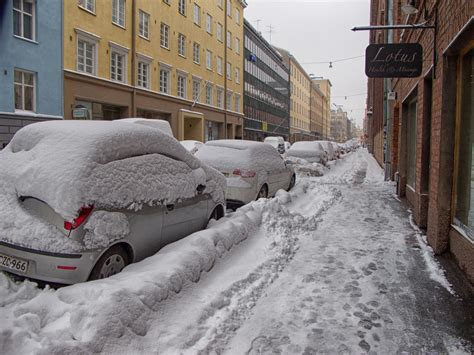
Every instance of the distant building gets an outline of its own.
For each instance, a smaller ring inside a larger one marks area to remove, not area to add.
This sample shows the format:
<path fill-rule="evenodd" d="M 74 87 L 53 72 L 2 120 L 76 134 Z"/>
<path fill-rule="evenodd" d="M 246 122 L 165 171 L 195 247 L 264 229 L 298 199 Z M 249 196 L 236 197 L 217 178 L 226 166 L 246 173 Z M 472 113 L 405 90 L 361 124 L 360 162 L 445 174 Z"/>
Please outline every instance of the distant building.
<path fill-rule="evenodd" d="M 338 107 L 337 110 L 331 110 L 331 138 L 337 142 L 346 142 L 350 137 L 350 127 L 351 123 L 347 116 L 347 112 L 343 111 L 341 107 Z"/>
<path fill-rule="evenodd" d="M 282 56 L 284 62 L 290 71 L 290 138 L 291 142 L 306 140 L 312 140 L 316 139 L 310 129 L 310 108 L 311 86 L 311 80 L 309 76 L 293 55 L 288 51 L 282 48 L 274 47 Z"/>
<path fill-rule="evenodd" d="M 63 115 L 63 83 L 62 60 L 62 26 L 61 21 L 63 10 L 63 1 L 59 0 L 40 1 L 22 0 L 5 0 L 0 3 L 0 124 L 0 149 L 9 142 L 15 132 L 23 126 L 31 123 L 49 119 L 61 119 Z"/>
<path fill-rule="evenodd" d="M 332 85 L 329 79 L 325 79 L 321 77 L 313 77 L 312 80 L 313 84 L 315 84 L 323 94 L 322 107 L 322 137 L 325 139 L 329 139 L 331 132 L 331 91 Z"/>
<path fill-rule="evenodd" d="M 310 111 L 310 130 L 313 135 L 318 139 L 324 139 L 323 122 L 323 115 L 324 95 L 319 88 L 319 85 L 313 82 L 312 82 L 311 86 Z"/>
<path fill-rule="evenodd" d="M 261 141 L 268 136 L 282 136 L 285 140 L 289 140 L 290 133 L 289 94 L 289 69 L 285 65 L 280 54 L 264 39 L 248 21 L 244 21 L 244 65 L 245 69 L 244 76 L 244 139 Z"/>

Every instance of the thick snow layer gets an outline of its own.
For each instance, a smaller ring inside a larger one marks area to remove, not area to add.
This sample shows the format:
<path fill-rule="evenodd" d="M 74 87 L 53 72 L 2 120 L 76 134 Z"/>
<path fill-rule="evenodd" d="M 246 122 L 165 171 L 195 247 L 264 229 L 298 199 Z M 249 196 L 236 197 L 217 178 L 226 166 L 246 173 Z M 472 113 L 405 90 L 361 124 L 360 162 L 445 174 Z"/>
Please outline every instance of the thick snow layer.
<path fill-rule="evenodd" d="M 32 196 L 45 202 L 66 220 L 73 220 L 81 207 L 93 205 L 98 208 L 139 209 L 144 205 L 164 204 L 195 196 L 199 185 L 206 186 L 205 193 L 209 193 L 216 202 L 224 202 L 225 178 L 216 171 L 199 161 L 173 138 L 156 129 L 151 129 L 143 125 L 121 122 L 93 121 L 62 121 L 58 122 L 45 122 L 29 125 L 17 132 L 10 144 L 0 154 L 0 239 L 41 250 L 60 252 L 76 251 L 80 246 L 64 237 L 59 231 L 45 224 L 25 211 L 18 196 Z"/>
<path fill-rule="evenodd" d="M 173 135 L 171 127 L 169 122 L 165 120 L 157 119 L 135 118 L 126 118 L 117 120 L 113 121 L 115 122 L 121 122 L 138 124 L 157 129 L 170 136 L 173 137 Z"/>
<path fill-rule="evenodd" d="M 93 249 L 103 247 L 107 247 L 113 241 L 126 237 L 130 231 L 127 217 L 122 213 L 116 212 L 96 211 L 92 213 L 84 227 L 85 231 L 84 244 L 88 249 Z"/>
<path fill-rule="evenodd" d="M 261 186 L 267 179 L 267 172 L 276 171 L 281 171 L 285 169 L 284 161 L 275 149 L 271 145 L 259 142 L 240 140 L 219 140 L 208 142 L 195 153 L 195 156 L 219 171 L 225 173 L 231 173 L 236 169 L 238 169 L 256 172 L 258 180 L 257 186 Z"/>
<path fill-rule="evenodd" d="M 299 158 L 307 160 L 308 162 L 312 162 L 320 163 L 323 161 L 326 154 L 320 142 L 314 141 L 307 141 L 303 142 L 297 142 L 293 144 L 287 152 L 287 157 Z"/>
<path fill-rule="evenodd" d="M 380 176 L 380 168 L 370 162 L 374 159 L 365 151 L 359 151 L 347 155 L 321 177 L 301 178 L 290 192 L 280 190 L 273 199 L 259 199 L 218 221 L 211 221 L 207 229 L 166 247 L 152 257 L 127 267 L 123 272 L 108 279 L 70 286 L 57 290 L 40 290 L 31 282 L 14 283 L 0 273 L 0 349 L 2 353 L 87 353 L 240 354 L 381 353 L 447 353 L 468 354 L 473 344 L 455 327 L 460 323 L 459 301 L 430 279 L 426 270 L 418 266 L 424 261 L 420 254 L 404 209 L 391 197 L 393 186 L 384 183 L 381 177 L 377 184 L 367 183 L 366 176 Z M 452 312 L 435 312 L 436 301 Z"/>

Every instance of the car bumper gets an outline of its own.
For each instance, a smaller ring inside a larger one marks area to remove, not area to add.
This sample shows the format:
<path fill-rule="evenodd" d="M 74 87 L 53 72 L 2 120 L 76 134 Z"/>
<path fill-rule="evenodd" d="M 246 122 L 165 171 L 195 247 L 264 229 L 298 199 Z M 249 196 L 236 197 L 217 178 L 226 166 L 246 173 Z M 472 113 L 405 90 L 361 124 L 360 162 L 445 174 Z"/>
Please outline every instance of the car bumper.
<path fill-rule="evenodd" d="M 254 200 L 257 196 L 257 186 L 256 178 L 249 181 L 238 181 L 227 178 L 227 182 L 226 197 L 227 205 L 238 205 L 242 206 Z"/>
<path fill-rule="evenodd" d="M 0 241 L 0 254 L 19 259 L 29 262 L 26 272 L 22 272 L 8 268 L 0 264 L 0 271 L 8 272 L 21 277 L 58 284 L 72 284 L 87 281 L 90 273 L 100 255 L 100 251 L 89 251 L 72 254 L 55 253 L 39 251 L 17 246 Z"/>

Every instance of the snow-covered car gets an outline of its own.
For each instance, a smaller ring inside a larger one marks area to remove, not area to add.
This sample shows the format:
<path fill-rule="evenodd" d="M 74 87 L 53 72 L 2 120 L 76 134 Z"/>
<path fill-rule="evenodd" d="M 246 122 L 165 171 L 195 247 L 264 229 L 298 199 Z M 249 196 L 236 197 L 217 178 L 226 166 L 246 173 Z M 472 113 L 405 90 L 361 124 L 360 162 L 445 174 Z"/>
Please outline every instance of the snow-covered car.
<path fill-rule="evenodd" d="M 327 141 L 316 141 L 319 142 L 328 155 L 328 160 L 333 160 L 337 159 L 337 153 L 335 149 L 334 150 L 333 142 Z"/>
<path fill-rule="evenodd" d="M 287 152 L 287 158 L 292 159 L 296 158 L 303 159 L 310 163 L 317 163 L 326 164 L 328 160 L 328 154 L 323 147 L 319 141 L 302 141 L 298 142 L 295 142 Z"/>
<path fill-rule="evenodd" d="M 238 207 L 256 199 L 269 197 L 273 196 L 280 189 L 290 190 L 295 185 L 296 177 L 294 170 L 291 166 L 286 164 L 282 158 L 278 153 L 271 145 L 260 142 L 241 140 L 216 140 L 207 142 L 195 155 L 195 156 L 216 169 L 226 176 L 227 184 L 226 197 L 228 206 L 232 208 Z"/>
<path fill-rule="evenodd" d="M 284 142 L 285 152 L 286 152 L 290 149 L 291 145 L 291 143 L 287 141 Z"/>
<path fill-rule="evenodd" d="M 138 124 L 143 125 L 150 127 L 155 128 L 163 132 L 172 137 L 173 137 L 173 135 L 171 127 L 169 122 L 165 120 L 159 119 L 136 118 L 122 118 L 124 119 L 114 120 L 117 122 L 122 122 Z"/>
<path fill-rule="evenodd" d="M 164 246 L 205 227 L 211 218 L 219 219 L 225 213 L 225 177 L 193 156 L 174 138 L 156 129 L 137 124 L 111 121 L 50 121 L 28 125 L 17 132 L 10 143 L 0 154 L 1 177 L 0 184 L 0 269 L 24 277 L 52 283 L 69 284 L 108 277 L 122 270 L 127 264 L 141 260 L 155 253 Z"/>
<path fill-rule="evenodd" d="M 185 148 L 190 152 L 193 154 L 194 154 L 205 144 L 201 142 L 194 140 L 184 140 L 179 142 L 183 145 L 184 149 Z"/>
<path fill-rule="evenodd" d="M 285 142 L 283 138 L 284 137 L 277 136 L 273 136 L 271 137 L 267 137 L 264 139 L 264 143 L 268 144 L 275 148 L 278 152 L 278 153 L 283 154 L 285 153 Z"/>

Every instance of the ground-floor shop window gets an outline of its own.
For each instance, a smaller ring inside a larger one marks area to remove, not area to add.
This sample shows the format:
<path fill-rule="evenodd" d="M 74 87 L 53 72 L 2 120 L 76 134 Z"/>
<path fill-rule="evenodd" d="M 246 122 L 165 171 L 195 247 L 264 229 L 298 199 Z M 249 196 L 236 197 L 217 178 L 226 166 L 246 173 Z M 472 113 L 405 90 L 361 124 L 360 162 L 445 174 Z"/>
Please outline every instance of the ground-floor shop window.
<path fill-rule="evenodd" d="M 215 140 L 219 139 L 219 128 L 220 124 L 216 122 L 208 121 L 206 121 L 205 126 L 205 141 L 208 141 Z"/>
<path fill-rule="evenodd" d="M 474 48 L 461 58 L 460 79 L 460 94 L 459 109 L 460 116 L 458 160 L 456 209 L 455 214 L 455 223 L 464 228 L 470 238 L 474 240 L 474 78 Z"/>

